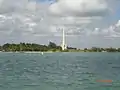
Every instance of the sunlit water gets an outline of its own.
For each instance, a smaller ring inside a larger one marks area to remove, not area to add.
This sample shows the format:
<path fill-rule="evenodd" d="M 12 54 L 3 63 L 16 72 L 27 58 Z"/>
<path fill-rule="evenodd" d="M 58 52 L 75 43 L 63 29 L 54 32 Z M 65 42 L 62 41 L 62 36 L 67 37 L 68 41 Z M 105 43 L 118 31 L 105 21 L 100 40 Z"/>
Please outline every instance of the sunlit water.
<path fill-rule="evenodd" d="M 120 90 L 120 53 L 44 53 L 44 55 L 42 55 L 38 53 L 34 54 L 20 53 L 0 53 L 0 90 Z M 97 80 L 112 80 L 112 82 L 97 82 Z"/>

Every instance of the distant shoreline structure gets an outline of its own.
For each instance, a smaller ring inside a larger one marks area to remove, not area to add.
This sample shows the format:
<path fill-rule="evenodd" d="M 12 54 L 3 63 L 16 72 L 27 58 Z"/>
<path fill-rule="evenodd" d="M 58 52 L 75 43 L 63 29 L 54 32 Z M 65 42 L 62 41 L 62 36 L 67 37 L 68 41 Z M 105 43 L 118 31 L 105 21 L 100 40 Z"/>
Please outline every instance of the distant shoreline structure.
<path fill-rule="evenodd" d="M 65 41 L 65 31 L 63 27 L 62 31 L 63 33 L 62 38 L 62 42 L 61 47 L 63 51 L 67 49 L 67 45 Z"/>
<path fill-rule="evenodd" d="M 46 52 L 50 53 L 55 52 L 120 52 L 120 48 L 111 48 L 113 47 L 105 48 L 99 48 L 99 47 L 85 48 L 83 49 L 70 47 L 66 46 L 68 47 L 64 50 L 62 50 L 61 46 L 59 46 L 52 42 L 48 42 L 50 43 L 47 45 L 43 45 L 32 43 L 21 43 L 17 44 L 13 43 L 12 44 L 8 43 L 5 44 L 0 46 L 0 52 L 12 52 L 21 53 L 19 52 L 24 53 L 37 53 Z"/>

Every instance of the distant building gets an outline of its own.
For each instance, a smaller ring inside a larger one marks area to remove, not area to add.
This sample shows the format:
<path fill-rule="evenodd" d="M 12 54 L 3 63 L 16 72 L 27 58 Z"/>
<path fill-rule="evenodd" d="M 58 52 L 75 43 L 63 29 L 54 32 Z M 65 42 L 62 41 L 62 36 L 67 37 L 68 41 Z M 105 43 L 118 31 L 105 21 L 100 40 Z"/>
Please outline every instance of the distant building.
<path fill-rule="evenodd" d="M 64 50 L 67 49 L 67 46 L 65 42 L 65 32 L 63 28 L 62 31 L 63 29 L 62 41 L 61 47 L 63 51 Z"/>

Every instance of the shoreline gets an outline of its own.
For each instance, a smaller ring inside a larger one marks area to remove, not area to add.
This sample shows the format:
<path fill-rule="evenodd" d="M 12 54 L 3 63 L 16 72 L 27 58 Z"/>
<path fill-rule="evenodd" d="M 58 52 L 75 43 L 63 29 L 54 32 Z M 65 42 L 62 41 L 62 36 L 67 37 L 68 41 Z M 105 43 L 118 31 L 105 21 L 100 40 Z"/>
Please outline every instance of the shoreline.
<path fill-rule="evenodd" d="M 86 53 L 117 53 L 115 52 L 110 52 L 104 51 L 100 52 L 92 51 L 42 51 L 44 52 L 40 51 L 15 51 L 17 52 L 11 51 L 0 51 L 0 52 L 7 53 L 34 53 L 32 54 L 37 53 L 41 53 L 39 54 L 44 53 L 60 53 L 64 52 L 62 53 L 66 52 L 67 53 L 68 52 L 69 54 L 69 52 L 73 53 L 77 53 L 81 52 Z"/>

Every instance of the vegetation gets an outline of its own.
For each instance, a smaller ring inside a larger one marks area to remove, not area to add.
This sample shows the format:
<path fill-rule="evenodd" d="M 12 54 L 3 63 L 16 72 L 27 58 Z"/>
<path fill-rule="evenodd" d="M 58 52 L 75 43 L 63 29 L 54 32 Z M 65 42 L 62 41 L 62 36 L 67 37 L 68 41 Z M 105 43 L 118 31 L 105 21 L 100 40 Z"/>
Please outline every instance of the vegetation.
<path fill-rule="evenodd" d="M 47 45 L 41 45 L 33 43 L 25 43 L 13 44 L 7 43 L 1 46 L 0 47 L 0 51 L 9 52 L 15 52 L 19 51 L 17 52 L 32 51 L 37 51 L 46 52 L 50 51 L 55 52 L 120 52 L 120 48 L 111 48 L 113 47 L 107 48 L 101 48 L 93 47 L 89 49 L 88 48 L 80 49 L 75 48 L 71 47 L 67 47 L 67 50 L 62 51 L 62 48 L 54 43 L 53 42 L 49 42 L 49 44 Z"/>
<path fill-rule="evenodd" d="M 61 47 L 56 45 L 55 43 L 51 42 L 50 41 L 48 45 L 41 45 L 33 43 L 25 43 L 15 44 L 11 44 L 7 43 L 0 47 L 0 50 L 3 51 L 7 52 L 14 51 L 12 52 L 21 51 L 43 51 L 41 52 L 45 51 L 43 52 L 48 51 L 55 51 L 59 50 L 60 52 L 61 48 Z"/>
<path fill-rule="evenodd" d="M 2 51 L 2 46 L 0 46 L 0 51 Z"/>

